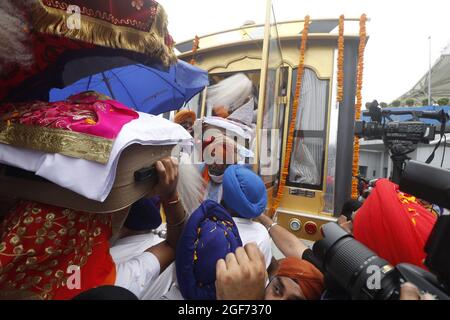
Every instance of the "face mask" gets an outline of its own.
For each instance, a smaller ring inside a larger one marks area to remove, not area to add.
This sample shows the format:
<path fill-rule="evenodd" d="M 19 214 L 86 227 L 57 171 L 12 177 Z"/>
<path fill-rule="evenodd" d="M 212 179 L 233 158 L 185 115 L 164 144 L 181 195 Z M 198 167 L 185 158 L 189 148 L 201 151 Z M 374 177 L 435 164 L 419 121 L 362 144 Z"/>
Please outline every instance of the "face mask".
<path fill-rule="evenodd" d="M 215 175 L 209 172 L 209 175 L 212 181 L 218 184 L 221 184 L 223 181 L 224 174 L 219 175 Z"/>

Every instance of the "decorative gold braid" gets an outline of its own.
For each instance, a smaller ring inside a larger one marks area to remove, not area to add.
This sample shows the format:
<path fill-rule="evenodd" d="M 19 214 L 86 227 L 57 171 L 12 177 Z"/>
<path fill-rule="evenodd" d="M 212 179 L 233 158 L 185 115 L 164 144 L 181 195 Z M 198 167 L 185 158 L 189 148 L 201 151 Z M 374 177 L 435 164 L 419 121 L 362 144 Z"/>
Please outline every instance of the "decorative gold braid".
<path fill-rule="evenodd" d="M 304 28 L 302 32 L 301 44 L 300 51 L 300 58 L 299 62 L 297 75 L 295 96 L 292 108 L 292 115 L 287 138 L 286 153 L 285 159 L 279 182 L 277 193 L 272 205 L 269 215 L 273 216 L 280 203 L 282 198 L 284 194 L 284 190 L 286 182 L 289 172 L 289 168 L 293 145 L 294 134 L 297 118 L 298 109 L 300 104 L 301 96 L 302 81 L 304 72 L 305 54 L 307 43 L 309 30 L 310 18 L 307 14 L 304 23 Z"/>
<path fill-rule="evenodd" d="M 360 19 L 360 40 L 358 58 L 357 80 L 356 95 L 355 115 L 355 119 L 358 120 L 361 118 L 362 98 L 362 86 L 363 82 L 364 60 L 364 53 L 367 39 L 366 30 L 366 25 L 367 17 L 364 13 Z M 358 196 L 358 181 L 355 177 L 359 174 L 359 150 L 360 152 L 359 138 L 355 136 L 354 140 L 353 163 L 352 177 L 353 175 L 352 183 L 352 198 L 357 200 Z"/>
<path fill-rule="evenodd" d="M 34 126 L 15 124 L 8 124 L 4 122 L 0 122 L 0 143 L 6 144 L 18 147 L 36 150 L 49 153 L 57 153 L 72 157 L 98 162 L 103 164 L 107 163 L 113 146 L 113 140 L 86 134 L 65 130 Z"/>

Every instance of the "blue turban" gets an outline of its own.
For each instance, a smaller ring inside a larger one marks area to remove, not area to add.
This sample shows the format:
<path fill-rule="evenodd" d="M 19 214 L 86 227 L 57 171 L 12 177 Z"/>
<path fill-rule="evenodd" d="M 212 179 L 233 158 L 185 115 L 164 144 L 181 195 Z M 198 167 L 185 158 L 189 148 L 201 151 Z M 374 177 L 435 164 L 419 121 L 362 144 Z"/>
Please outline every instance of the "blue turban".
<path fill-rule="evenodd" d="M 260 177 L 251 170 L 239 165 L 232 165 L 227 168 L 224 174 L 223 183 L 223 200 L 226 206 L 231 209 L 241 217 L 250 219 L 260 216 L 266 208 L 267 202 L 267 192 L 264 183 Z"/>
<path fill-rule="evenodd" d="M 212 200 L 207 200 L 202 203 L 198 209 L 194 211 L 188 221 L 178 242 L 176 253 L 176 270 L 178 283 L 183 297 L 188 300 L 216 300 L 216 294 L 215 283 L 216 277 L 216 264 L 219 259 L 224 259 L 228 253 L 234 253 L 236 249 L 242 245 L 238 230 L 231 216 L 222 206 Z"/>
<path fill-rule="evenodd" d="M 137 201 L 132 205 L 130 211 L 124 224 L 126 228 L 136 231 L 142 231 L 156 229 L 161 225 L 162 221 L 160 211 L 160 201 L 159 197 L 152 197 L 154 198 L 146 199 L 144 198 Z"/>

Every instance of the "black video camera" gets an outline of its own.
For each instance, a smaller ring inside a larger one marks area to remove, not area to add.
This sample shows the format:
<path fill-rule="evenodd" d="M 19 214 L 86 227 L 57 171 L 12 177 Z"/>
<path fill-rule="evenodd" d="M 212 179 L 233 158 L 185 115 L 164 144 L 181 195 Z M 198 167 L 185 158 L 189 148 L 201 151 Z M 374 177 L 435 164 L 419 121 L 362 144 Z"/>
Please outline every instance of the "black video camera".
<path fill-rule="evenodd" d="M 438 219 L 430 235 L 425 247 L 426 257 L 425 264 L 432 273 L 410 264 L 400 264 L 394 267 L 355 239 L 334 222 L 322 226 L 323 239 L 316 242 L 313 247 L 314 254 L 321 262 L 326 274 L 339 284 L 354 299 L 377 300 L 398 299 L 399 295 L 400 284 L 404 282 L 411 282 L 423 291 L 435 295 L 438 300 L 450 300 L 450 254 L 448 250 L 450 246 L 450 215 L 442 215 Z M 450 171 L 413 161 L 408 161 L 400 181 L 400 189 L 442 207 L 450 208 Z"/>
<path fill-rule="evenodd" d="M 411 194 L 443 208 L 450 209 L 450 171 L 415 161 L 408 161 L 405 166 L 399 186 L 402 191 Z M 425 249 L 427 255 L 425 264 L 433 273 L 437 275 L 440 281 L 445 284 L 447 288 L 450 288 L 450 215 L 441 215 L 438 219 L 427 242 Z"/>
<path fill-rule="evenodd" d="M 355 135 L 366 140 L 374 140 L 379 139 L 387 143 L 399 141 L 408 141 L 414 144 L 421 143 L 428 143 L 434 140 L 436 131 L 435 126 L 424 123 L 418 120 L 421 118 L 433 119 L 441 121 L 442 117 L 446 117 L 446 114 L 442 112 L 412 111 L 403 111 L 381 110 L 378 105 L 378 102 L 375 100 L 367 106 L 369 110 L 363 114 L 370 116 L 371 120 L 370 122 L 362 121 L 356 121 L 355 126 Z M 407 121 L 403 122 L 393 121 L 385 123 L 386 118 L 391 119 L 390 115 L 412 115 L 415 121 Z"/>
<path fill-rule="evenodd" d="M 415 121 L 413 122 L 389 122 L 385 124 L 374 122 L 356 121 L 355 126 L 355 135 L 366 140 L 383 140 L 386 144 L 395 141 L 409 141 L 415 144 L 420 143 L 428 143 L 435 139 L 435 128 L 434 126 Z"/>
<path fill-rule="evenodd" d="M 355 125 L 355 135 L 366 140 L 382 139 L 384 143 L 389 150 L 393 164 L 393 168 L 391 180 L 398 184 L 406 161 L 410 159 L 407 155 L 417 149 L 418 143 L 429 143 L 435 139 L 436 133 L 436 126 L 427 124 L 420 121 L 420 119 L 432 119 L 440 122 L 441 126 L 440 131 L 441 139 L 430 156 L 427 162 L 431 162 L 445 132 L 446 123 L 450 118 L 448 114 L 443 110 L 436 112 L 409 110 L 383 110 L 378 106 L 378 102 L 375 100 L 367 106 L 369 110 L 363 114 L 370 116 L 371 122 L 357 121 Z M 391 115 L 412 115 L 412 121 L 400 122 L 396 121 L 392 121 Z M 391 121 L 386 123 L 386 118 Z"/>

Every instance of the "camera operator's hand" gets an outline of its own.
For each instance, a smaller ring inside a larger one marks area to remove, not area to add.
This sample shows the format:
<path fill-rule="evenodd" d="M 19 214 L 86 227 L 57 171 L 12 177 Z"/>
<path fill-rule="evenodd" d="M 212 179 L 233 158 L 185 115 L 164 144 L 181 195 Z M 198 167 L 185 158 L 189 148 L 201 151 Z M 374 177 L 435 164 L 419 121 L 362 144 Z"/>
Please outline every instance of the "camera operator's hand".
<path fill-rule="evenodd" d="M 353 234 L 353 222 L 351 221 L 347 221 L 343 223 L 338 224 L 348 233 L 351 234 Z"/>
<path fill-rule="evenodd" d="M 254 243 L 249 243 L 244 248 L 240 247 L 236 250 L 235 254 L 231 253 L 227 255 L 225 260 L 221 259 L 217 262 L 216 269 L 216 296 L 217 300 L 263 300 L 265 292 L 265 285 L 267 274 L 264 259 L 262 254 L 258 248 Z"/>
<path fill-rule="evenodd" d="M 430 294 L 426 293 L 425 294 L 421 294 L 416 286 L 411 283 L 403 283 L 400 289 L 400 300 L 435 300 L 435 297 Z"/>

